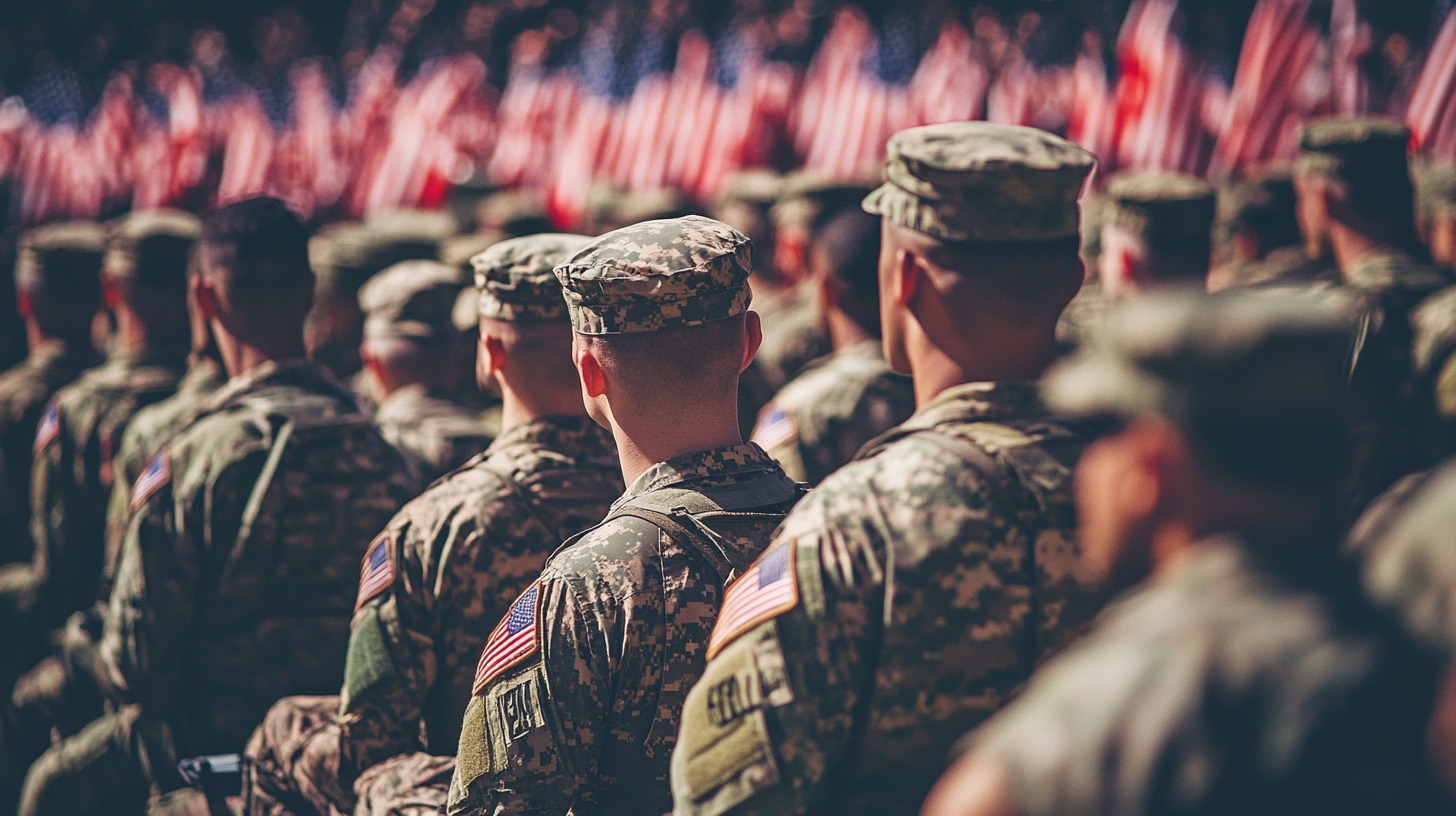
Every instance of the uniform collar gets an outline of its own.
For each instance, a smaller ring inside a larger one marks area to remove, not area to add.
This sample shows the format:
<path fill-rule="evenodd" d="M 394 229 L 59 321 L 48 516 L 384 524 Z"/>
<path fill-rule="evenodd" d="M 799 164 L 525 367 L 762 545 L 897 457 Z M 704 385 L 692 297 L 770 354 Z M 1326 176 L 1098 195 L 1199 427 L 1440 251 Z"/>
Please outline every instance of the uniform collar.
<path fill-rule="evenodd" d="M 606 453 L 615 458 L 615 450 L 610 433 L 588 417 L 584 416 L 552 416 L 540 417 L 506 428 L 492 443 L 486 451 L 487 456 L 511 448 L 532 448 L 566 452 Z"/>
<path fill-rule="evenodd" d="M 961 384 L 947 389 L 919 408 L 903 427 L 932 427 L 944 422 L 993 421 L 1048 414 L 1042 401 L 1037 383 L 1033 381 L 1000 381 Z"/>
<path fill-rule="evenodd" d="M 214 408 L 220 407 L 248 392 L 271 384 L 304 384 L 325 387 L 337 391 L 340 396 L 346 396 L 353 400 L 346 387 L 339 383 L 315 364 L 302 358 L 279 361 L 267 361 L 240 375 L 230 378 L 211 398 L 209 405 Z"/>
<path fill-rule="evenodd" d="M 698 482 L 716 483 L 745 473 L 759 471 L 770 472 L 780 470 L 777 464 L 758 444 L 746 442 L 739 444 L 679 455 L 650 467 L 635 480 L 614 506 L 620 506 L 623 502 L 649 492 L 682 484 Z"/>

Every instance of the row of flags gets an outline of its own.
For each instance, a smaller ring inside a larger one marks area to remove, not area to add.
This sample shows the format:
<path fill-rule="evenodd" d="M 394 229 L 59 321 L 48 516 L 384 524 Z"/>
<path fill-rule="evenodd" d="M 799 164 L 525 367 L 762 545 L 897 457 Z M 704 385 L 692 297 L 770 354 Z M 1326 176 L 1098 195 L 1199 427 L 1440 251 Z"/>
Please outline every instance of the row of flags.
<path fill-rule="evenodd" d="M 291 70 L 293 116 L 275 124 L 258 95 L 247 90 L 205 103 L 199 74 L 176 66 L 156 65 L 146 79 L 166 103 L 163 117 L 148 110 L 126 76 L 112 79 L 97 110 L 83 126 L 43 125 L 13 101 L 0 106 L 0 178 L 13 181 L 12 216 L 29 225 L 61 217 L 92 217 L 124 207 L 205 206 L 258 194 L 279 195 L 305 213 L 352 218 L 399 206 L 439 206 L 457 181 L 483 174 L 495 184 L 541 190 L 556 221 L 564 227 L 577 224 L 595 185 L 625 190 L 677 189 L 697 200 L 711 200 L 733 172 L 791 155 L 808 170 L 838 179 L 876 176 L 889 135 L 914 125 L 979 118 L 1062 131 L 1101 157 L 1104 169 L 1166 169 L 1226 179 L 1246 167 L 1291 159 L 1298 123 L 1320 115 L 1382 113 L 1406 116 L 1418 148 L 1437 160 L 1456 162 L 1456 14 L 1448 17 L 1432 42 L 1407 104 L 1379 111 L 1362 64 L 1377 45 L 1354 0 L 1259 0 L 1252 14 L 1230 86 L 1186 43 L 1178 0 L 1134 0 L 1113 49 L 1113 72 L 1094 41 L 1069 64 L 1043 64 L 1014 49 L 994 67 L 965 28 L 949 22 L 922 54 L 892 29 L 876 29 L 856 7 L 840 8 L 807 69 L 773 60 L 746 38 L 729 55 L 695 31 L 681 37 L 673 64 L 603 81 L 607 69 L 589 62 L 555 68 L 517 63 L 502 94 L 494 93 L 481 60 L 469 53 L 435 59 L 399 83 L 399 54 L 381 49 L 361 69 L 343 105 L 335 100 L 324 68 L 307 60 Z"/>

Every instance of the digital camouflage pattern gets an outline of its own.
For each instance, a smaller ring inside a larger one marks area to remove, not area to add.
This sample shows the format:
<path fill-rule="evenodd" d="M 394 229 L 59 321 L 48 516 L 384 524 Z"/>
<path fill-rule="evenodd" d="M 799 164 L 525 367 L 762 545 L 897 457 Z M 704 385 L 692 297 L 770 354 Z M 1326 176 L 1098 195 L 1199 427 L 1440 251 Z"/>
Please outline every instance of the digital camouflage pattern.
<path fill-rule="evenodd" d="M 382 533 L 394 573 L 390 585 L 364 602 L 353 618 L 342 697 L 288 697 L 275 705 L 249 743 L 251 814 L 297 812 L 299 799 L 321 814 L 352 809 L 354 782 L 372 766 L 413 750 L 454 757 L 482 643 L 515 599 L 540 572 L 547 557 L 564 539 L 599 522 L 623 487 L 611 436 L 585 416 L 543 418 L 508 429 L 487 451 L 404 506 Z M 390 788 L 399 793 L 406 780 L 397 777 Z M 435 808 L 445 800 L 443 784 Z"/>
<path fill-rule="evenodd" d="M 1456 554 L 1448 544 L 1450 531 L 1456 520 L 1456 504 L 1450 500 L 1456 483 L 1456 458 L 1425 471 L 1407 476 L 1371 503 L 1350 532 L 1349 546 L 1360 563 L 1366 596 L 1401 620 L 1407 633 L 1438 653 L 1450 655 L 1456 648 L 1456 598 Z"/>
<path fill-rule="evenodd" d="M 1393 638 L 1344 613 L 1325 597 L 1266 569 L 1260 561 L 1261 542 L 1222 538 L 1199 542 L 1189 555 L 1109 608 L 1098 620 L 1093 632 L 1040 672 L 1023 695 L 972 737 L 977 755 L 1004 773 L 1018 813 L 1027 816 L 1083 816 L 1141 813 L 1347 814 L 1443 812 L 1444 806 L 1425 773 L 1424 735 L 1435 678 L 1434 663 L 1403 650 Z"/>
<path fill-rule="evenodd" d="M 1154 251 L 1175 251 L 1190 242 L 1206 244 L 1210 241 L 1216 206 L 1215 189 L 1205 181 L 1189 175 L 1166 172 L 1131 172 L 1114 175 L 1109 181 L 1102 210 L 1104 229 L 1116 228 L 1138 236 Z"/>
<path fill-rule="evenodd" d="M 1094 156 L 1071 142 L 1038 129 L 981 122 L 956 122 L 905 129 L 889 138 L 885 183 L 864 199 L 864 209 L 889 221 L 945 240 L 1038 241 L 1078 235 L 1079 223 L 1078 199 L 1085 180 L 1097 162 Z"/>
<path fill-rule="evenodd" d="M 437 816 L 446 797 L 455 765 L 455 756 L 441 756 L 423 752 L 396 755 L 372 767 L 363 774 L 355 785 L 356 802 L 352 816 Z"/>
<path fill-rule="evenodd" d="M 895 373 L 884 359 L 879 340 L 871 339 L 846 347 L 815 363 L 784 388 L 762 411 L 753 438 L 782 466 L 789 478 L 814 485 L 854 458 L 863 445 L 912 416 L 916 406 L 911 378 Z"/>
<path fill-rule="evenodd" d="M 40 799 L 84 791 L 92 797 L 113 783 L 104 768 L 155 786 L 180 785 L 171 769 L 176 757 L 237 751 L 272 702 L 287 693 L 328 691 L 340 674 L 362 547 L 415 488 L 400 457 L 381 438 L 344 389 L 309 363 L 266 363 L 233 379 L 211 397 L 202 415 L 168 441 L 132 492 L 134 506 L 105 622 L 101 651 L 116 701 L 135 705 L 139 727 L 156 738 L 128 743 L 130 753 L 119 754 L 113 731 L 88 729 L 52 748 L 32 772 L 26 788 Z"/>
<path fill-rule="evenodd" d="M 748 281 L 751 265 L 751 244 L 743 234 L 720 222 L 700 216 L 641 222 L 602 235 L 554 270 L 564 289 L 573 328 L 578 334 L 597 335 L 644 332 L 694 326 L 743 314 L 748 308 L 751 297 Z"/>
<path fill-rule="evenodd" d="M 479 413 L 466 408 L 442 394 L 433 392 L 422 385 L 413 385 L 395 390 L 376 407 L 375 420 L 386 441 L 401 451 L 419 476 L 420 483 L 427 484 L 480 453 L 491 443 L 491 435 Z"/>
<path fill-rule="evenodd" d="M 773 813 L 894 814 L 916 812 L 955 740 L 1008 701 L 1039 664 L 1079 632 L 1091 613 L 1086 590 L 1074 572 L 1078 555 L 1071 497 L 1071 467 L 1088 439 L 1049 415 L 1030 382 L 961 384 L 944 392 L 829 478 L 795 509 L 776 534 L 773 547 L 790 547 L 796 586 L 795 603 L 775 617 L 736 633 L 714 633 L 715 655 L 687 700 L 671 774 L 677 815 L 684 816 Z"/>
<path fill-rule="evenodd" d="M 505 321 L 541 321 L 566 319 L 567 310 L 562 288 L 553 271 L 555 266 L 568 260 L 592 240 L 586 236 L 557 233 L 545 233 L 502 241 L 472 258 L 475 286 L 479 293 L 479 317 Z"/>
<path fill-rule="evenodd" d="M 59 340 L 50 340 L 33 349 L 26 360 L 0 375 L 0 459 L 6 467 L 0 489 L 0 563 L 19 561 L 31 556 L 31 531 L 30 527 L 31 497 L 27 488 L 30 482 L 37 428 L 45 408 L 57 390 L 74 380 L 84 371 L 101 362 L 101 357 L 90 347 L 77 347 Z"/>
<path fill-rule="evenodd" d="M 642 473 L 613 507 L 614 512 L 678 492 L 691 492 L 728 507 L 712 496 L 745 492 L 737 511 L 759 514 L 717 535 L 716 551 L 709 553 L 705 539 L 682 536 L 636 516 L 616 515 L 572 541 L 550 558 L 537 583 L 536 651 L 478 688 L 467 707 L 447 809 L 449 814 L 540 813 L 608 813 L 656 816 L 669 810 L 668 765 L 685 696 L 703 668 L 709 632 L 718 612 L 728 571 L 741 572 L 763 551 L 773 528 L 798 496 L 798 490 L 760 447 L 747 443 L 677 456 Z M 774 503 L 754 504 L 771 495 Z"/>
<path fill-rule="evenodd" d="M 37 449 L 32 477 L 34 551 L 32 573 L 43 605 L 39 624 L 49 629 L 59 626 L 71 613 L 91 606 L 98 600 L 105 558 L 106 507 L 114 485 L 116 456 L 128 423 L 138 410 L 173 395 L 186 370 L 186 348 L 148 350 L 133 354 L 115 354 L 104 365 L 90 370 L 58 392 L 53 400 L 60 428 L 49 443 Z"/>

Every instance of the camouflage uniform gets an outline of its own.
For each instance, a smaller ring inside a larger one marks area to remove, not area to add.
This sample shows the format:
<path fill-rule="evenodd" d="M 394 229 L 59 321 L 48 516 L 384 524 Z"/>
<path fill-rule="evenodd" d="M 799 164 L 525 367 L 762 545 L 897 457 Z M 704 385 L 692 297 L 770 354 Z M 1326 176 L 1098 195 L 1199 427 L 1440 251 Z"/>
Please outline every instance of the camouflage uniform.
<path fill-rule="evenodd" d="M 1039 672 L 1022 695 L 971 737 L 976 759 L 1004 775 L 1013 813 L 1032 815 L 1160 813 L 1336 814 L 1433 813 L 1444 809 L 1426 769 L 1423 738 L 1438 666 L 1394 637 L 1339 584 L 1324 578 L 1331 549 L 1295 550 L 1270 535 L 1237 533 L 1215 526 L 1178 559 L 1170 559 L 1099 617 L 1092 632 Z M 1298 443 L 1271 436 L 1266 460 L 1304 459 L 1339 447 L 1339 420 L 1351 327 L 1346 317 L 1307 297 L 1261 303 L 1250 295 L 1161 297 L 1119 311 L 1093 353 L 1086 354 L 1048 377 L 1046 399 L 1059 411 L 1125 418 L 1158 415 L 1186 434 L 1264 437 L 1273 428 L 1315 428 Z M 1301 449 L 1312 438 L 1325 445 Z"/>
<path fill-rule="evenodd" d="M 1041 661 L 1077 633 L 1091 611 L 1072 569 L 1077 558 L 1070 490 L 1070 468 L 1087 441 L 1085 435 L 1050 416 L 1030 382 L 984 382 L 949 387 L 823 482 L 783 523 L 762 563 L 775 565 L 751 585 L 734 585 L 708 649 L 709 667 L 688 698 L 672 770 L 676 814 L 775 813 L 897 814 L 916 811 L 953 740 L 1005 703 Z M 892 222 L 948 240 L 1041 240 L 1077 235 L 1077 195 L 1095 160 L 1069 142 L 1039 131 L 980 123 L 959 123 L 904 130 L 890 140 L 886 184 L 865 200 L 865 207 Z"/>
<path fill-rule="evenodd" d="M 1238 287 L 1301 285 L 1315 283 L 1336 283 L 1339 279 L 1339 272 L 1330 261 L 1310 259 L 1305 253 L 1299 234 L 1292 176 L 1287 170 L 1267 170 L 1225 188 L 1220 193 L 1218 202 L 1220 234 L 1229 241 L 1240 228 L 1261 232 L 1260 239 L 1285 242 L 1267 249 L 1260 257 L 1243 260 L 1230 260 L 1211 272 L 1209 278 L 1209 291 Z"/>
<path fill-rule="evenodd" d="M 1420 413 L 1427 417 L 1427 428 L 1422 439 L 1422 453 L 1428 458 L 1434 460 L 1456 454 L 1456 287 L 1449 287 L 1423 301 L 1412 313 L 1413 337 L 1413 362 L 1416 380 L 1416 395 Z"/>
<path fill-rule="evenodd" d="M 524 591 L 486 644 L 465 718 L 447 808 L 448 813 L 606 813 L 661 814 L 669 808 L 668 765 L 684 695 L 703 667 L 703 650 L 727 581 L 761 553 L 771 532 L 800 492 L 760 447 L 746 443 L 678 455 L 647 469 L 628 488 L 602 523 L 568 542 L 549 559 L 539 579 Z M 577 334 L 608 335 L 694 326 L 744 313 L 748 306 L 748 244 L 740 233 L 701 216 L 642 223 L 605 235 L 557 268 Z"/>
<path fill-rule="evenodd" d="M 1353 445 L 1348 492 L 1350 508 L 1356 512 L 1399 477 L 1422 466 L 1416 430 L 1422 426 L 1421 403 L 1412 369 L 1412 310 L 1430 295 L 1451 284 L 1451 280 L 1437 269 L 1395 248 L 1385 248 L 1359 260 L 1352 268 L 1341 269 L 1342 289 L 1355 298 L 1363 315 L 1364 329 L 1357 350 L 1350 382 L 1354 394 Z M 1297 173 L 1341 179 L 1379 174 L 1408 174 L 1407 150 L 1410 130 L 1399 121 L 1376 119 L 1328 119 L 1311 122 L 1301 130 Z"/>
<path fill-rule="evenodd" d="M 365 316 L 365 337 L 402 338 L 429 345 L 443 354 L 456 354 L 453 311 L 460 292 L 469 281 L 460 268 L 431 261 L 407 261 L 386 269 L 369 281 L 359 292 L 359 305 Z M 396 389 L 378 403 L 375 418 L 386 440 L 401 450 L 420 473 L 422 483 L 428 483 L 480 453 L 492 440 L 479 415 L 450 399 L 445 393 L 422 382 Z"/>
<path fill-rule="evenodd" d="M 1214 190 L 1208 183 L 1190 176 L 1162 171 L 1115 174 L 1109 182 L 1102 210 L 1103 221 L 1100 236 L 1101 280 L 1109 295 L 1116 296 L 1152 285 L 1172 283 L 1190 283 L 1202 286 L 1208 273 L 1216 201 Z"/>
<path fill-rule="evenodd" d="M 370 769 L 394 756 L 419 751 L 450 760 L 432 807 L 444 800 L 479 648 L 511 603 L 539 573 L 547 556 L 567 537 L 598 522 L 623 487 L 611 435 L 584 416 L 541 417 L 508 429 L 486 452 L 431 487 L 399 512 L 372 546 L 382 547 L 388 584 L 365 577 L 353 623 L 342 697 L 286 698 L 275 705 L 249 744 L 250 813 L 350 811 L 355 808 L 354 783 L 368 773 L 367 799 L 379 808 L 388 800 L 429 798 L 405 770 L 421 763 L 436 769 L 431 759 L 409 760 L 382 775 Z M 565 304 L 551 267 L 587 243 L 585 237 L 544 234 L 505 242 L 480 257 L 483 314 L 491 319 L 517 321 L 566 320 Z"/>
<path fill-rule="evenodd" d="M 31 558 L 30 496 L 27 490 L 30 481 L 34 441 L 43 410 L 58 389 L 77 378 L 81 372 L 101 362 L 100 356 L 89 346 L 74 346 L 58 339 L 50 339 L 31 349 L 26 360 L 0 375 L 0 461 L 6 467 L 0 477 L 0 565 Z M 94 287 L 100 269 L 104 237 L 100 226 L 87 223 L 64 223 L 33 230 L 22 236 L 20 253 L 16 266 L 16 274 L 40 275 L 61 288 L 77 277 L 88 277 Z"/>
<path fill-rule="evenodd" d="M 117 710 L 50 749 L 30 770 L 21 809 L 23 814 L 86 811 L 106 802 L 116 812 L 138 807 L 148 794 L 182 786 L 174 769 L 177 757 L 237 750 L 272 702 L 285 693 L 326 691 L 338 678 L 351 611 L 358 545 L 379 529 L 415 488 L 402 460 L 381 438 L 347 392 L 310 363 L 269 361 L 235 378 L 211 397 L 203 413 L 156 452 L 132 489 L 132 513 L 106 618 L 101 649 Z"/>
<path fill-rule="evenodd" d="M 866 340 L 840 350 L 810 366 L 775 397 L 762 411 L 752 438 L 782 465 L 790 478 L 814 485 L 851 460 L 864 444 L 908 418 L 916 410 L 912 383 L 908 377 L 895 373 L 886 362 L 878 340 Z"/>

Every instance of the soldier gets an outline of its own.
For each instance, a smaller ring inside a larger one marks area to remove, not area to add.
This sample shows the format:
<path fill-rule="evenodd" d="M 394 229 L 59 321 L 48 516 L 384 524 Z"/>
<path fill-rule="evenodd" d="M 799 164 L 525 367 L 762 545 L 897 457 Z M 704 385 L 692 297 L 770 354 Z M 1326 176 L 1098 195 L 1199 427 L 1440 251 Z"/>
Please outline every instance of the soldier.
<path fill-rule="evenodd" d="M 29 483 L 37 430 L 43 412 L 55 391 L 101 360 L 92 347 L 90 330 L 93 318 L 101 302 L 99 278 L 105 232 L 96 224 L 68 221 L 31 230 L 22 235 L 15 271 L 20 316 L 24 322 L 30 354 L 25 361 L 0 375 L 0 461 L 7 467 L 0 482 L 0 564 L 30 559 L 31 547 Z"/>
<path fill-rule="evenodd" d="M 173 395 L 185 371 L 189 345 L 186 295 L 188 259 L 200 227 L 195 216 L 177 211 L 141 211 L 123 218 L 110 234 L 102 271 L 103 293 L 116 321 L 118 334 L 106 364 L 90 370 L 56 393 L 38 430 L 32 484 L 35 552 L 31 572 L 40 602 L 36 623 L 47 632 L 59 626 L 72 613 L 92 605 L 98 599 L 104 560 L 105 512 L 114 477 L 115 457 L 128 421 L 141 408 Z"/>
<path fill-rule="evenodd" d="M 438 240 L 429 237 L 357 223 L 342 223 L 325 228 L 310 240 L 310 258 L 317 275 L 315 302 L 306 327 L 306 339 L 309 357 L 329 370 L 338 378 L 354 377 L 362 365 L 358 355 L 363 333 L 363 316 L 358 304 L 358 292 L 365 282 L 384 269 L 402 261 L 435 258 L 438 253 Z M 362 396 L 373 397 L 360 391 Z"/>
<path fill-rule="evenodd" d="M 678 816 L 768 813 L 896 814 L 913 811 L 935 779 L 952 742 L 1007 700 L 1040 661 L 1076 634 L 1091 610 L 1071 570 L 1077 556 L 1069 479 L 1084 436 L 1048 415 L 1032 382 L 1058 353 L 1053 331 L 1059 314 L 1080 286 L 1077 197 L 1096 160 L 1072 143 L 1035 129 L 964 121 L 904 130 L 890 139 L 886 183 L 864 200 L 865 209 L 883 217 L 879 273 L 885 351 L 894 370 L 911 373 L 919 409 L 911 419 L 873 443 L 816 489 L 786 520 L 755 572 L 730 588 L 707 650 L 709 666 L 687 700 L 671 774 Z"/>
<path fill-rule="evenodd" d="M 200 269 L 192 283 L 232 379 L 209 399 L 202 413 L 159 448 L 131 490 L 131 516 L 105 621 L 101 650 L 114 710 L 50 749 L 30 768 L 21 802 L 21 814 L 140 813 L 149 795 L 181 787 L 176 757 L 237 750 L 271 703 L 286 693 L 324 693 L 337 681 L 352 604 L 359 543 L 381 528 L 414 488 L 405 464 L 380 436 L 344 387 L 304 360 L 303 326 L 313 292 L 304 225 L 277 199 L 254 198 L 224 207 L 203 220 Z"/>
<path fill-rule="evenodd" d="M 1077 467 L 1077 498 L 1086 564 L 1113 590 L 1133 588 L 1098 619 L 1094 631 L 1038 673 L 1023 695 L 971 737 L 972 752 L 941 781 L 923 811 L 928 816 L 1169 813 L 1349 814 L 1446 812 L 1423 760 L 1423 739 L 1436 673 L 1434 661 L 1402 642 L 1362 605 L 1337 566 L 1333 510 L 1337 508 L 1347 358 L 1354 327 L 1345 313 L 1304 293 L 1269 295 L 1169 293 L 1126 305 L 1111 317 L 1097 347 L 1048 377 L 1047 400 L 1057 410 L 1107 419 L 1115 430 L 1090 448 Z"/>
<path fill-rule="evenodd" d="M 1418 394 L 1412 368 L 1412 309 L 1451 281 L 1427 263 L 1414 231 L 1413 198 L 1407 158 L 1410 130 L 1399 121 L 1378 119 L 1324 119 L 1307 124 L 1302 130 L 1295 178 L 1301 228 L 1309 257 L 1332 256 L 1339 270 L 1343 291 L 1355 299 L 1366 326 L 1357 350 L 1352 375 L 1354 400 L 1352 424 L 1353 441 L 1347 491 L 1351 516 L 1402 475 L 1429 464 L 1422 455 L 1416 431 L 1427 423 L 1422 413 L 1427 396 Z"/>
<path fill-rule="evenodd" d="M 476 257 L 482 378 L 498 382 L 509 426 L 485 453 L 439 482 L 404 507 L 372 545 L 365 564 L 379 563 L 362 578 L 341 697 L 286 698 L 275 705 L 249 743 L 249 814 L 356 812 L 356 790 L 365 808 L 385 812 L 414 798 L 432 798 L 431 813 L 443 803 L 453 763 L 412 758 L 418 752 L 453 761 L 480 645 L 561 541 L 599 521 L 623 487 L 610 435 L 587 416 L 571 362 L 571 334 L 561 287 L 551 270 L 589 242 L 582 236 L 543 234 L 504 242 Z M 424 764 L 424 779 L 400 771 Z M 425 791 L 432 776 L 440 781 L 433 795 Z M 371 771 L 387 760 L 391 770 Z M 368 771 L 368 785 L 355 783 Z"/>
<path fill-rule="evenodd" d="M 388 268 L 365 284 L 359 294 L 360 309 L 366 316 L 360 355 L 378 401 L 375 417 L 385 439 L 402 451 L 421 476 L 421 483 L 429 483 L 483 451 L 492 439 L 479 415 L 450 400 L 460 371 L 456 356 L 461 352 L 452 313 L 459 293 L 468 282 L 459 268 L 432 261 L 408 261 Z"/>
<path fill-rule="evenodd" d="M 1225 262 L 1210 272 L 1208 288 L 1212 291 L 1238 286 L 1306 284 L 1313 282 L 1332 282 L 1338 278 L 1333 267 L 1326 262 L 1312 260 L 1305 254 L 1297 220 L 1293 178 L 1290 172 L 1270 169 L 1230 185 L 1219 195 L 1219 225 L 1227 246 L 1228 256 Z"/>
<path fill-rule="evenodd" d="M 638 224 L 604 235 L 558 268 L 575 333 L 573 355 L 588 413 L 613 432 L 627 489 L 601 524 L 570 540 L 549 559 L 539 578 L 522 593 L 485 644 L 464 723 L 446 811 L 452 814 L 497 812 L 659 814 L 669 809 L 668 763 L 685 694 L 702 669 L 704 648 L 727 581 L 747 569 L 801 491 L 759 446 L 741 441 L 735 402 L 738 376 L 751 360 L 760 336 L 757 315 L 748 310 L 749 243 L 743 235 L 714 220 L 694 216 Z"/>
<path fill-rule="evenodd" d="M 885 361 L 881 344 L 878 270 L 880 220 L 862 211 L 840 213 L 820 230 L 810 254 L 809 282 L 835 352 L 815 362 L 789 384 L 764 408 L 752 438 L 780 463 L 791 478 L 814 485 L 852 459 L 865 443 L 906 419 L 914 412 L 914 393 L 910 379 L 893 371 Z"/>

